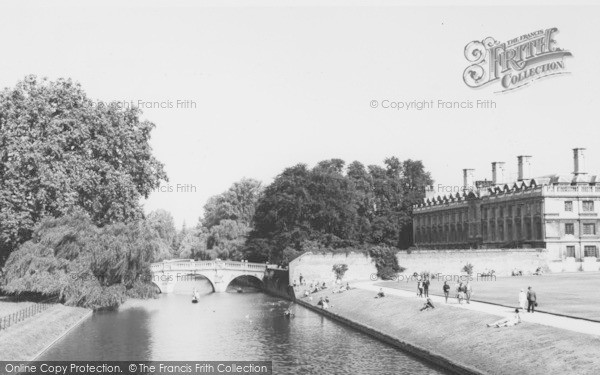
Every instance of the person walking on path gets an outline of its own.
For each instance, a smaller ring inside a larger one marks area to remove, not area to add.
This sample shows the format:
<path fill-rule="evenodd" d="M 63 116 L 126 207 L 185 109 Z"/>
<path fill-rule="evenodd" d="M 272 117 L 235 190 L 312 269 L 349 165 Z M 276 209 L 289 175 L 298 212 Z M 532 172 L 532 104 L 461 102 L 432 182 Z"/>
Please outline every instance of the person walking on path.
<path fill-rule="evenodd" d="M 528 288 L 527 296 L 528 304 L 527 311 L 533 313 L 534 313 L 537 297 L 535 291 L 534 292 L 530 285 Z"/>
<path fill-rule="evenodd" d="M 423 284 L 424 292 L 425 297 L 429 297 L 428 292 L 430 284 L 429 278 L 425 278 L 425 280 Z"/>
<path fill-rule="evenodd" d="M 445 298 L 445 303 L 448 303 L 448 299 L 449 295 L 450 287 L 447 283 L 447 281 L 445 281 L 443 286 L 443 290 Z"/>
<path fill-rule="evenodd" d="M 472 292 L 472 287 L 470 283 L 470 281 L 467 281 L 465 288 L 467 304 L 471 304 L 470 303 L 471 296 L 473 291 Z"/>
<path fill-rule="evenodd" d="M 457 299 L 459 304 L 462 304 L 462 300 L 464 299 L 464 294 L 463 289 L 464 289 L 462 281 L 458 286 L 457 291 Z"/>
<path fill-rule="evenodd" d="M 422 297 L 423 295 L 423 283 L 420 279 L 418 282 L 418 294 L 417 292 L 418 297 Z"/>
<path fill-rule="evenodd" d="M 518 299 L 520 308 L 524 311 L 526 309 L 527 301 L 527 293 L 523 290 L 525 289 L 521 288 Z"/>

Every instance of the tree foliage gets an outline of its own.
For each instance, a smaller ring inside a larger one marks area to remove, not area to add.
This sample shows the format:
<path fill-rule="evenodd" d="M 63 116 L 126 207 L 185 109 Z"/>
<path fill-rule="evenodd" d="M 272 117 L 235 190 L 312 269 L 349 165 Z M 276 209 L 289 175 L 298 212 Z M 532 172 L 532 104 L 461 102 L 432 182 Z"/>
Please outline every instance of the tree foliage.
<path fill-rule="evenodd" d="M 348 269 L 348 265 L 346 264 L 334 264 L 332 268 L 332 270 L 334 273 L 336 277 L 336 280 L 342 280 L 345 274 Z"/>
<path fill-rule="evenodd" d="M 290 254 L 304 252 L 308 244 L 318 243 L 321 248 L 345 248 L 367 244 L 398 248 L 408 248 L 412 242 L 412 205 L 424 197 L 425 187 L 432 184 L 431 178 L 420 161 L 407 160 L 402 162 L 394 157 L 385 159 L 384 166 L 373 165 L 366 167 L 357 160 L 346 167 L 344 161 L 338 159 L 324 160 L 310 170 L 304 163 L 286 169 L 267 187 L 258 203 L 254 217 L 254 225 L 245 247 L 245 253 L 250 260 L 256 261 L 287 262 Z"/>
<path fill-rule="evenodd" d="M 93 223 L 99 225 L 136 220 L 143 216 L 139 198 L 148 196 L 166 176 L 162 165 L 152 156 L 149 140 L 154 124 L 140 120 L 140 111 L 135 108 L 120 108 L 116 106 L 99 105 L 88 98 L 79 84 L 67 79 L 52 81 L 29 76 L 12 88 L 4 89 L 0 94 L 0 261 L 19 245 L 31 238 L 34 226 L 46 216 L 58 217 L 67 213 L 70 208 L 79 207 L 88 213 Z"/>
<path fill-rule="evenodd" d="M 50 218 L 44 220 L 34 228 L 31 240 L 26 242 L 10 255 L 6 263 L 3 291 L 15 295 L 33 293 L 46 296 L 58 296 L 64 304 L 97 309 L 118 307 L 128 296 L 145 297 L 155 294 L 155 288 L 150 284 L 151 278 L 149 266 L 160 254 L 161 241 L 155 230 L 142 221 L 134 222 L 128 224 L 118 223 L 99 228 L 95 226 L 89 216 L 81 210 L 56 219 Z"/>
<path fill-rule="evenodd" d="M 177 231 L 175 227 L 173 218 L 170 212 L 161 209 L 150 212 L 151 213 L 147 215 L 146 222 L 150 228 L 156 231 L 157 235 L 161 240 L 161 246 L 157 261 L 174 258 L 178 250 L 177 237 Z"/>

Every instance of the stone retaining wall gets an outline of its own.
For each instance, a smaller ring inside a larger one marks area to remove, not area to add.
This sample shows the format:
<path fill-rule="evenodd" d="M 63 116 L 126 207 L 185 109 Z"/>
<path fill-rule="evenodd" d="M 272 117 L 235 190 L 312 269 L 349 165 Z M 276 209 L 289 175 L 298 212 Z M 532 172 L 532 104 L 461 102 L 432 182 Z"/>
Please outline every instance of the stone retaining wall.
<path fill-rule="evenodd" d="M 539 266 L 546 272 L 551 271 L 549 267 L 548 252 L 544 249 L 479 249 L 475 250 L 424 250 L 402 251 L 397 253 L 398 263 L 406 269 L 403 274 L 409 274 L 426 272 L 453 275 L 461 274 L 464 266 L 468 263 L 472 263 L 474 274 L 483 273 L 485 269 L 494 270 L 497 276 L 510 276 L 513 269 L 517 268 L 527 274 L 534 273 Z M 349 266 L 343 280 L 366 280 L 372 278 L 377 272 L 375 265 L 370 257 L 362 253 L 335 254 L 331 253 L 323 254 L 315 254 L 308 252 L 297 258 L 290 263 L 290 282 L 298 281 L 301 274 L 307 282 L 317 281 L 329 283 L 335 281 L 335 276 L 332 270 L 333 265 L 341 263 Z"/>

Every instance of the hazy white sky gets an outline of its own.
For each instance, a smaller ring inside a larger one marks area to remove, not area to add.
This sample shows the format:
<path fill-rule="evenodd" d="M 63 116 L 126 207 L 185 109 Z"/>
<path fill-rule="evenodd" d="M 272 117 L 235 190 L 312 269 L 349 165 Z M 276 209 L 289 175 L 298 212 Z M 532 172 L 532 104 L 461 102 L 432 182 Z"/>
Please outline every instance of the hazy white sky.
<path fill-rule="evenodd" d="M 541 1 L 513 2 L 526 5 L 495 6 L 493 1 L 482 2 L 485 6 L 437 6 L 432 0 L 416 7 L 417 2 L 357 2 L 294 2 L 288 1 L 218 2 L 168 1 L 134 2 L 52 2 L 3 2 L 0 8 L 0 87 L 12 86 L 29 73 L 54 78 L 71 77 L 82 84 L 90 97 L 99 100 L 169 102 L 176 106 L 178 100 L 195 101 L 196 108 L 146 108 L 143 117 L 157 124 L 152 141 L 155 154 L 165 165 L 174 190 L 177 184 L 193 184 L 197 192 L 155 192 L 145 204 L 147 212 L 161 207 L 172 212 L 177 224 L 195 225 L 207 198 L 223 191 L 242 177 L 256 178 L 267 184 L 287 166 L 333 158 L 379 165 L 388 155 L 422 160 L 438 184 L 461 185 L 463 167 L 475 168 L 476 179 L 491 178 L 490 161 L 506 161 L 509 175 L 516 173 L 516 154 L 531 154 L 534 175 L 572 172 L 572 147 L 587 147 L 587 170 L 600 173 L 599 108 L 600 86 L 598 37 L 600 8 L 579 2 Z M 557 27 L 556 45 L 574 53 L 565 62 L 571 74 L 540 80 L 523 89 L 497 95 L 498 85 L 474 90 L 463 84 L 462 73 L 469 64 L 464 56 L 465 44 L 491 36 L 502 42 L 536 30 Z M 497 109 L 397 110 L 371 107 L 371 101 L 441 100 L 449 101 L 495 100 Z"/>

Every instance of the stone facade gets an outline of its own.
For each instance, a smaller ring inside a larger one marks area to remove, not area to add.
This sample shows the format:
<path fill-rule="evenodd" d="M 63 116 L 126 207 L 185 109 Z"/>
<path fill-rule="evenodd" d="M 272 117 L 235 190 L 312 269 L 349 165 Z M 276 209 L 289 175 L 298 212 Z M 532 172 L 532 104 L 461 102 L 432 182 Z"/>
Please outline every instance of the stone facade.
<path fill-rule="evenodd" d="M 552 260 L 599 258 L 600 238 L 598 233 L 600 202 L 600 186 L 595 186 L 599 176 L 589 175 L 582 170 L 583 149 L 574 149 L 575 170 L 571 176 L 551 175 L 528 179 L 524 178 L 522 157 L 519 157 L 519 180 L 513 183 L 498 183 L 494 172 L 494 180 L 490 187 L 469 189 L 465 182 L 464 191 L 453 194 L 425 198 L 424 203 L 414 206 L 413 228 L 416 248 L 426 249 L 530 248 L 546 248 Z"/>

